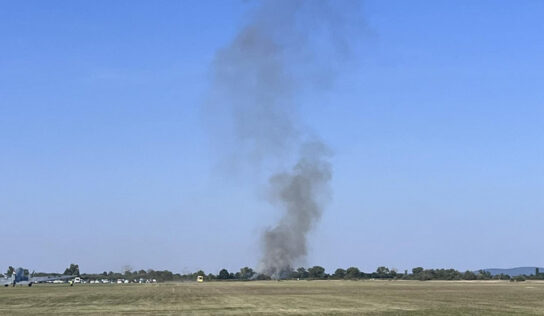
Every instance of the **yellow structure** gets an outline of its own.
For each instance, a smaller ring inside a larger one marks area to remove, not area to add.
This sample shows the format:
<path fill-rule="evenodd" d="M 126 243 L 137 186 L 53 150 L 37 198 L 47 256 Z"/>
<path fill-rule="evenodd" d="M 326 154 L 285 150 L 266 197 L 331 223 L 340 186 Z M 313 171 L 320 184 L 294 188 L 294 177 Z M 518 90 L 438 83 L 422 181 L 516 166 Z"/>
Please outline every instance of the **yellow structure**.
<path fill-rule="evenodd" d="M 197 282 L 202 283 L 204 281 L 204 277 L 200 275 L 198 276 L 197 277 Z"/>

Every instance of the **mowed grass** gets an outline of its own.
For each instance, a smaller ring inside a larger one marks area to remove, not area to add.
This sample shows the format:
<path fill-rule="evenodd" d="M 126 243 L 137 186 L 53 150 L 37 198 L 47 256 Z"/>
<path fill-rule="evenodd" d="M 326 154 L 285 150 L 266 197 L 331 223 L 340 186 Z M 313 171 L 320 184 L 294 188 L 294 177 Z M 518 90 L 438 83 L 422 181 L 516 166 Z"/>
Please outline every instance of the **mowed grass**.
<path fill-rule="evenodd" d="M 255 281 L 251 282 L 210 282 L 199 284 L 195 282 L 155 284 L 101 285 L 36 285 L 32 287 L 0 288 L 0 315 L 23 314 L 35 315 L 44 314 L 138 314 L 161 315 L 196 314 L 294 315 L 333 315 L 337 314 L 356 315 L 366 314 L 371 315 L 544 315 L 544 282 L 531 281 L 516 283 L 504 281 L 477 281 L 471 282 L 441 281 L 281 281 Z"/>

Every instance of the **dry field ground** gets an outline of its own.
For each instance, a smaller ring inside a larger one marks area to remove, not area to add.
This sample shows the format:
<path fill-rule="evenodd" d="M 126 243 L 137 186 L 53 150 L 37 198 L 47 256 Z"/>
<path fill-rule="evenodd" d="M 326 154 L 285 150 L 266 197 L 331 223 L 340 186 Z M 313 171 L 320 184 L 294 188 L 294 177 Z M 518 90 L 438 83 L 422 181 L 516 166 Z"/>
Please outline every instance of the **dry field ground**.
<path fill-rule="evenodd" d="M 223 315 L 227 314 L 258 315 L 276 315 L 280 314 L 301 315 L 333 315 L 337 314 L 358 315 L 544 315 L 544 282 L 526 282 L 514 283 L 503 281 L 476 281 L 472 282 L 442 281 L 419 282 L 415 281 L 256 281 L 248 282 L 171 283 L 140 285 L 91 285 L 87 284 L 70 287 L 65 285 L 37 285 L 30 287 L 0 288 L 0 315 L 87 314 L 126 314 L 173 315 L 184 314 Z"/>

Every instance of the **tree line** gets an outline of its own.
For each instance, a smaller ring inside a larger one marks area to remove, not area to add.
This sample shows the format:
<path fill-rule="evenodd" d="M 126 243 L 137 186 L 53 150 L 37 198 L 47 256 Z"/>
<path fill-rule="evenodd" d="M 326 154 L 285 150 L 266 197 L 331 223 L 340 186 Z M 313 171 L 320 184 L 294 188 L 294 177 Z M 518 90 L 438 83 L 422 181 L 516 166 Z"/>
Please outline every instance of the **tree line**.
<path fill-rule="evenodd" d="M 346 269 L 340 268 L 336 269 L 332 274 L 327 273 L 323 267 L 319 266 L 315 266 L 308 268 L 301 267 L 291 271 L 287 279 L 302 280 L 363 280 L 378 279 L 401 280 L 418 280 L 422 281 L 437 280 L 502 280 L 523 281 L 529 279 L 544 280 L 544 273 L 540 273 L 537 269 L 533 275 L 523 275 L 512 277 L 506 274 L 492 275 L 490 272 L 482 270 L 461 272 L 454 269 L 425 269 L 421 267 L 414 268 L 410 271 L 399 272 L 395 269 L 390 269 L 384 266 L 378 267 L 375 272 L 367 273 L 361 271 L 356 267 L 350 267 Z M 216 274 L 210 273 L 206 273 L 202 270 L 192 273 L 185 274 L 173 273 L 167 270 L 163 271 L 156 271 L 151 269 L 135 271 L 127 270 L 123 273 L 105 272 L 101 274 L 84 274 L 83 277 L 91 278 L 130 279 L 155 279 L 160 282 L 169 281 L 193 281 L 199 276 L 203 276 L 205 280 L 210 281 L 214 280 L 219 281 L 224 281 L 229 280 L 233 281 L 264 280 L 271 280 L 270 276 L 261 274 L 248 267 L 244 267 L 236 272 L 230 272 L 226 269 L 222 269 Z"/>
<path fill-rule="evenodd" d="M 435 280 L 502 280 L 523 281 L 528 279 L 539 280 L 544 280 L 544 274 L 537 269 L 533 275 L 523 275 L 512 277 L 506 274 L 492 275 L 486 270 L 460 272 L 454 269 L 425 269 L 421 267 L 413 268 L 410 272 L 406 270 L 402 272 L 383 266 L 378 267 L 375 272 L 367 273 L 360 271 L 358 267 L 340 268 L 336 269 L 332 274 L 327 273 L 322 266 L 314 266 L 309 268 L 302 267 L 289 271 L 287 279 L 302 280 L 362 280 L 377 279 L 400 280 L 418 280 L 422 281 Z M 67 275 L 79 275 L 84 279 L 117 279 L 136 280 L 143 279 L 150 280 L 154 279 L 159 282 L 174 281 L 194 281 L 198 275 L 209 281 L 213 280 L 222 281 L 230 280 L 234 281 L 263 280 L 270 280 L 271 277 L 257 272 L 251 268 L 245 266 L 236 272 L 230 272 L 226 269 L 221 269 L 217 274 L 207 273 L 201 270 L 193 273 L 182 274 L 164 270 L 133 270 L 128 266 L 124 268 L 124 272 L 106 272 L 95 274 L 84 273 L 80 275 L 79 265 L 72 264 L 62 274 Z M 10 266 L 6 274 L 9 278 L 14 272 L 14 268 Z M 50 273 L 34 273 L 35 276 L 46 275 L 53 275 Z M 27 269 L 24 274 L 29 274 Z"/>

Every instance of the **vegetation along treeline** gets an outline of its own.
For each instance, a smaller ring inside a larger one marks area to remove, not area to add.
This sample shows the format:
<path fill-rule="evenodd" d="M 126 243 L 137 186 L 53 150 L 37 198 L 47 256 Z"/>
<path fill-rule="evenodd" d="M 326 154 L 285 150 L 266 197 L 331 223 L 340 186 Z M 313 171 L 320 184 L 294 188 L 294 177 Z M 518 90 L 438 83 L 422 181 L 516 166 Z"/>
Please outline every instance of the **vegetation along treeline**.
<path fill-rule="evenodd" d="M 523 281 L 527 279 L 538 280 L 544 280 L 544 274 L 537 269 L 533 275 L 523 275 L 512 277 L 506 274 L 493 275 L 485 270 L 460 272 L 454 269 L 425 269 L 421 267 L 414 268 L 410 271 L 399 272 L 395 269 L 390 269 L 384 266 L 378 267 L 375 272 L 369 273 L 362 272 L 356 267 L 350 267 L 346 269 L 338 268 L 331 274 L 327 273 L 322 266 L 314 266 L 309 268 L 301 267 L 290 272 L 289 278 L 303 280 L 320 280 L 329 279 L 336 280 L 345 279 L 350 280 L 369 279 L 414 280 L 426 281 L 431 280 L 502 280 Z M 84 279 L 124 279 L 128 280 L 147 279 L 154 279 L 159 282 L 172 281 L 193 281 L 199 276 L 203 276 L 205 280 L 212 281 L 237 280 L 241 281 L 256 280 L 270 280 L 269 276 L 258 273 L 251 268 L 245 267 L 234 273 L 222 268 L 217 274 L 207 273 L 201 270 L 194 273 L 183 274 L 175 273 L 167 270 L 159 271 L 150 269 L 146 270 L 133 270 L 129 267 L 125 267 L 123 272 L 105 272 L 97 274 L 80 273 L 78 264 L 72 264 L 64 271 L 64 275 L 79 275 Z M 9 267 L 6 276 L 10 276 L 14 271 L 13 267 Z M 49 275 L 53 273 L 34 273 L 34 276 Z"/>

